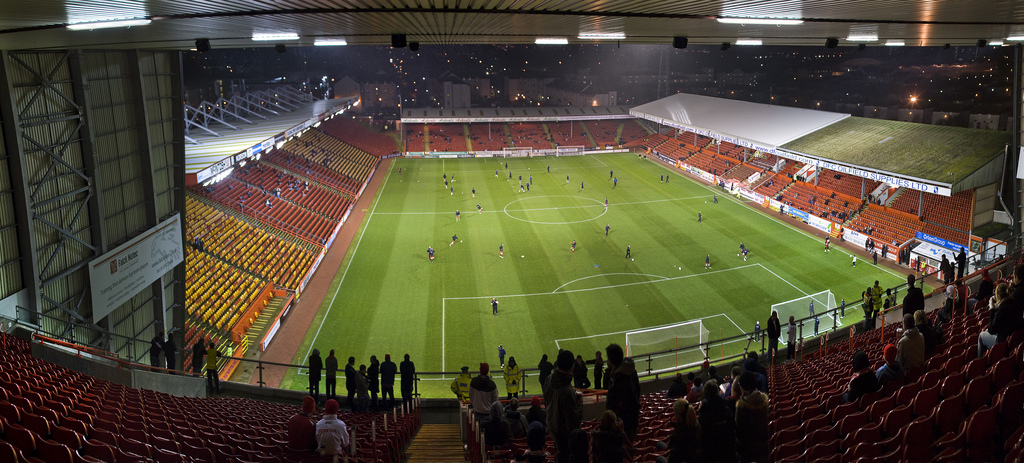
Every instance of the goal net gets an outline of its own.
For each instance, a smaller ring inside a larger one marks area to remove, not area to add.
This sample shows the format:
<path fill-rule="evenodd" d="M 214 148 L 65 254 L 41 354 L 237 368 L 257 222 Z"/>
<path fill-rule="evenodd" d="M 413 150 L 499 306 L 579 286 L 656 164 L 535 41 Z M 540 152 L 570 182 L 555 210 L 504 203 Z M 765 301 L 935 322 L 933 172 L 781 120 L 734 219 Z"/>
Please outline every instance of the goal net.
<path fill-rule="evenodd" d="M 831 310 L 837 307 L 834 296 L 829 289 L 821 292 L 813 294 L 796 299 L 772 305 L 770 310 L 778 312 L 779 320 L 784 332 L 790 316 L 793 316 L 795 320 L 808 319 L 804 324 L 803 333 L 804 338 L 814 337 L 816 334 L 814 329 L 815 317 L 818 321 L 818 334 L 822 333 L 841 323 L 841 317 L 839 313 L 833 314 L 840 319 L 835 321 Z"/>
<path fill-rule="evenodd" d="M 703 362 L 706 357 L 706 346 L 709 339 L 709 332 L 704 326 L 701 319 L 667 326 L 626 332 L 626 354 L 635 360 L 638 370 L 646 370 L 650 359 L 650 369 L 656 371 L 675 368 L 688 365 L 698 365 Z M 657 354 L 652 356 L 647 354 L 674 349 L 678 349 L 671 352 Z"/>

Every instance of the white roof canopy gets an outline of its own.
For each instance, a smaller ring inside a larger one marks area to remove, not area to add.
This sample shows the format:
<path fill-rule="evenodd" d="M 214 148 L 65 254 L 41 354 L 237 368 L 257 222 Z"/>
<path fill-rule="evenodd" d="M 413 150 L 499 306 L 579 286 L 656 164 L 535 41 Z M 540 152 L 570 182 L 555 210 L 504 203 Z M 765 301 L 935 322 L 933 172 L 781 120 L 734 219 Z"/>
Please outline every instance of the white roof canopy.
<path fill-rule="evenodd" d="M 633 108 L 630 112 L 634 116 L 670 126 L 729 141 L 738 140 L 745 143 L 737 143 L 772 150 L 781 145 L 849 117 L 850 115 L 830 112 L 761 104 L 689 94 L 680 93 Z"/>

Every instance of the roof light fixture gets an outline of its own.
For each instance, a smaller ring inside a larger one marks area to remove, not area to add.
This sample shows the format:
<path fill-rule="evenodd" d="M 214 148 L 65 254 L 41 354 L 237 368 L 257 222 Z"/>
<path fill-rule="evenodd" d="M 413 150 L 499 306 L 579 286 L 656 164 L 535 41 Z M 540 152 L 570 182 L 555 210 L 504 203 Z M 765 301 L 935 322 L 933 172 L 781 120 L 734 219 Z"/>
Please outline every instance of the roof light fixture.
<path fill-rule="evenodd" d="M 752 17 L 720 17 L 716 20 L 721 23 L 730 24 L 753 25 L 774 25 L 778 26 L 795 25 L 799 25 L 804 22 L 802 19 L 786 18 Z"/>
<path fill-rule="evenodd" d="M 299 40 L 299 35 L 296 33 L 254 33 L 252 37 L 252 41 L 278 41 Z"/>
<path fill-rule="evenodd" d="M 605 39 L 608 40 L 621 40 L 627 38 L 624 32 L 605 33 L 589 32 L 586 33 L 580 33 L 577 37 L 578 39 L 601 40 Z"/>
<path fill-rule="evenodd" d="M 65 27 L 69 30 L 77 31 L 80 30 L 88 30 L 108 28 L 130 27 L 147 25 L 151 23 L 151 19 L 145 18 L 134 18 L 130 19 L 110 20 L 85 22 L 69 24 Z"/>
<path fill-rule="evenodd" d="M 873 42 L 879 40 L 877 34 L 850 34 L 846 39 L 847 41 L 856 42 Z"/>
<path fill-rule="evenodd" d="M 542 45 L 568 45 L 568 39 L 564 38 L 535 38 L 535 44 Z"/>
<path fill-rule="evenodd" d="M 887 46 L 904 46 L 905 42 L 902 40 L 887 40 L 884 45 Z"/>
<path fill-rule="evenodd" d="M 737 39 L 735 43 L 737 45 L 753 46 L 762 45 L 762 39 Z"/>
<path fill-rule="evenodd" d="M 1006 37 L 1005 41 L 1024 41 L 1024 35 L 1013 35 L 1015 36 L 1010 36 Z"/>
<path fill-rule="evenodd" d="M 314 46 L 343 46 L 347 45 L 347 41 L 344 39 L 315 39 Z"/>

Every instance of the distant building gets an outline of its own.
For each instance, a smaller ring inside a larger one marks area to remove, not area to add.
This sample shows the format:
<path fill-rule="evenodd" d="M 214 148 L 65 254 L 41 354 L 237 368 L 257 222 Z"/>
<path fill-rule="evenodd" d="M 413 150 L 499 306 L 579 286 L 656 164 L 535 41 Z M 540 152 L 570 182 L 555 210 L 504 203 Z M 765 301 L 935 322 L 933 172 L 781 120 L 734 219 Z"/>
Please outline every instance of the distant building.
<path fill-rule="evenodd" d="M 346 76 L 336 81 L 333 87 L 334 96 L 337 98 L 345 98 L 354 97 L 359 98 L 361 93 L 360 84 L 351 77 L 350 76 Z"/>
<path fill-rule="evenodd" d="M 388 82 L 370 82 L 362 85 L 361 103 L 360 106 L 364 109 L 386 109 L 397 108 L 399 105 L 399 89 L 396 84 Z"/>
<path fill-rule="evenodd" d="M 999 130 L 1000 126 L 1000 116 L 992 114 L 971 114 L 969 117 L 968 127 L 976 129 L 995 130 Z"/>
<path fill-rule="evenodd" d="M 457 83 L 446 81 L 443 85 L 444 102 L 443 107 L 447 109 L 454 109 L 467 108 L 471 107 L 470 88 L 468 84 Z"/>

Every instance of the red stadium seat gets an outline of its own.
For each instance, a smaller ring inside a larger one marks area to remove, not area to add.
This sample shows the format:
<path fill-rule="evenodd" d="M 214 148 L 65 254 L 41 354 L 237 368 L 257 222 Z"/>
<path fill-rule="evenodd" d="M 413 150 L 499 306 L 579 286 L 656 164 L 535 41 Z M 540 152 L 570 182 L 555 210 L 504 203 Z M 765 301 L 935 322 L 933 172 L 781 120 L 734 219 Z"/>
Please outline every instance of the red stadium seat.
<path fill-rule="evenodd" d="M 48 463 L 74 463 L 74 459 L 72 450 L 62 444 L 49 440 L 43 440 L 38 443 L 38 455 L 41 460 Z"/>

